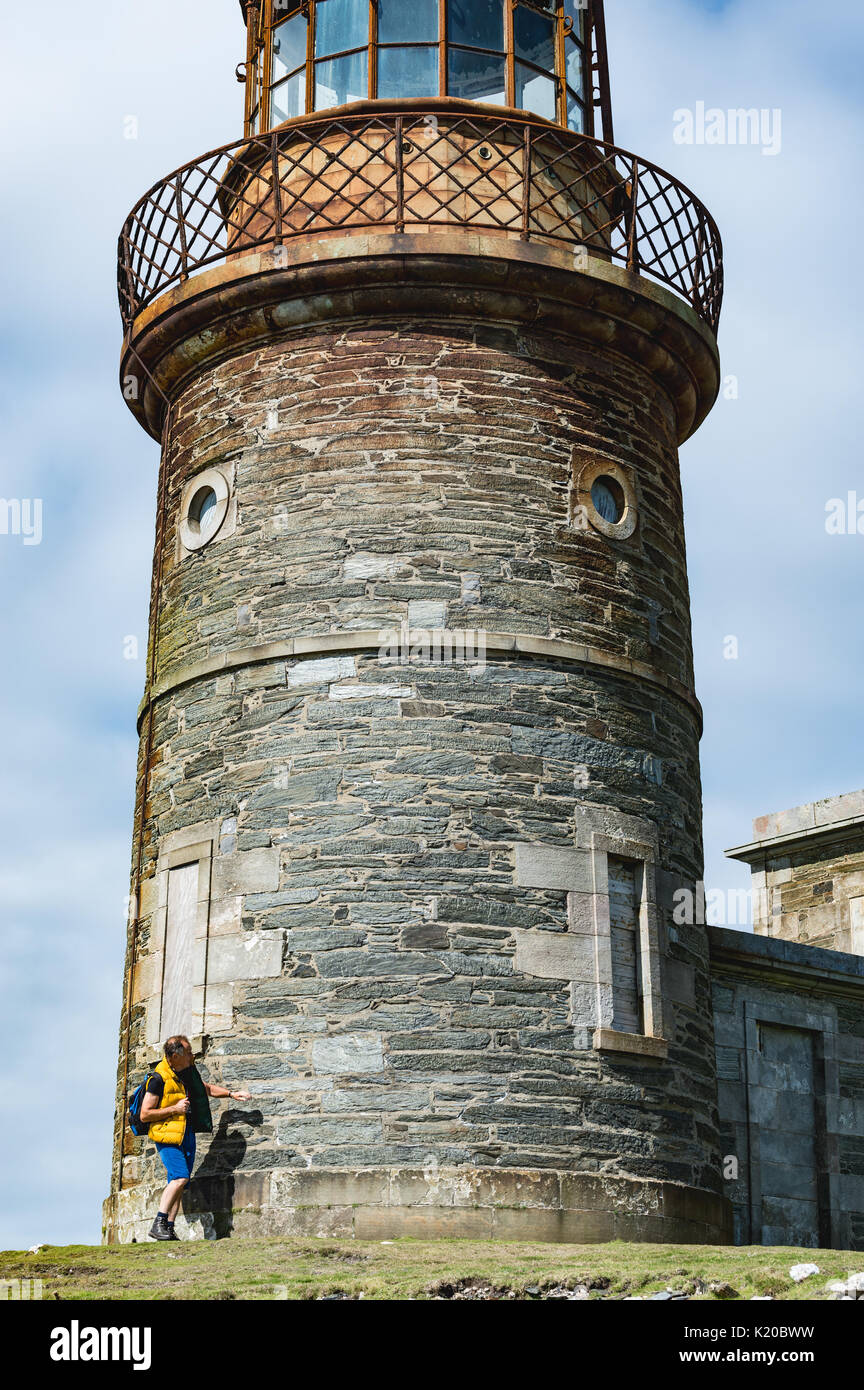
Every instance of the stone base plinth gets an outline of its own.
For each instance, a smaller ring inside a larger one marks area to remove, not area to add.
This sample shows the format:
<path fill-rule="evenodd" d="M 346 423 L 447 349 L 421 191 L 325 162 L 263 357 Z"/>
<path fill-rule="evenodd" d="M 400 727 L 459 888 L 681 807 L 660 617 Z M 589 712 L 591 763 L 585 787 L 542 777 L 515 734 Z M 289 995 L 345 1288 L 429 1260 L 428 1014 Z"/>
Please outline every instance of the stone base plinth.
<path fill-rule="evenodd" d="M 402 1237 L 517 1240 L 582 1244 L 616 1240 L 679 1244 L 727 1244 L 731 1242 L 731 1208 L 724 1198 L 706 1191 L 677 1184 L 554 1171 L 469 1168 L 424 1170 L 344 1169 L 301 1170 L 287 1169 L 193 1182 L 176 1229 L 183 1239 L 254 1238 L 292 1236 L 376 1240 Z M 146 1240 L 162 1188 L 140 1184 L 105 1201 L 103 1241 L 125 1243 Z"/>

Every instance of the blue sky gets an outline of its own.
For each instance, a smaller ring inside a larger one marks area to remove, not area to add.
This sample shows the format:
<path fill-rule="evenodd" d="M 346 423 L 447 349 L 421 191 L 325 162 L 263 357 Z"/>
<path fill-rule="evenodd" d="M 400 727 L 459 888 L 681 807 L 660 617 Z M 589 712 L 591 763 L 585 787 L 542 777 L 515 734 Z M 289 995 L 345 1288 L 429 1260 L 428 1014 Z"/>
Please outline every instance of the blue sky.
<path fill-rule="evenodd" d="M 45 0 L 6 17 L 1 100 L 12 132 L 0 153 L 6 202 L 0 253 L 0 496 L 43 499 L 43 543 L 0 535 L 0 777 L 0 1024 L 2 1113 L 16 1140 L 0 1146 L 0 1248 L 98 1239 L 100 1202 L 107 1190 L 136 745 L 135 712 L 144 685 L 143 661 L 124 660 L 124 638 L 146 633 L 158 449 L 125 410 L 116 383 L 120 328 L 114 292 L 114 244 L 126 212 L 151 183 L 183 162 L 241 134 L 242 92 L 232 76 L 244 46 L 236 0 L 114 1 L 108 26 L 103 3 L 80 3 L 71 27 L 65 2 Z M 675 172 L 703 198 L 721 225 L 727 255 L 727 298 L 720 339 L 725 372 L 738 379 L 738 399 L 722 401 L 682 454 L 698 686 L 707 721 L 702 747 L 708 887 L 747 887 L 747 871 L 723 859 L 723 848 L 746 840 L 754 815 L 864 786 L 859 708 L 862 679 L 861 599 L 864 536 L 827 536 L 824 504 L 855 489 L 864 500 L 860 390 L 862 65 L 864 14 L 859 0 L 823 5 L 815 24 L 810 1 L 607 0 L 617 142 Z M 724 109 L 744 106 L 782 110 L 782 151 L 774 158 L 745 146 L 680 146 L 673 141 L 674 112 L 700 103 Z M 723 659 L 727 636 L 738 637 L 739 660 Z M 138 140 L 123 138 L 127 116 L 138 118 Z"/>

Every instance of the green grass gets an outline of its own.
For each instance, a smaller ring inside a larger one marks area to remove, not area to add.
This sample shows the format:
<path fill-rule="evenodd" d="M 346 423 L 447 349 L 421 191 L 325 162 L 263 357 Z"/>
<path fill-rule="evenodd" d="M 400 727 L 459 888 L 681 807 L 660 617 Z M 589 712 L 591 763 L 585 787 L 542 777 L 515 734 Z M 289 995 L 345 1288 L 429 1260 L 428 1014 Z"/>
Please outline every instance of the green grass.
<path fill-rule="evenodd" d="M 757 1294 L 797 1300 L 825 1298 L 827 1282 L 864 1269 L 864 1255 L 844 1252 L 754 1247 L 655 1246 L 620 1243 L 580 1246 L 500 1242 L 399 1240 L 389 1244 L 326 1239 L 273 1239 L 100 1247 L 47 1247 L 38 1254 L 0 1252 L 0 1279 L 42 1279 L 44 1298 L 97 1300 L 132 1299 L 248 1300 L 309 1299 L 340 1293 L 376 1300 L 426 1299 L 437 1286 L 472 1278 L 529 1297 L 525 1290 L 557 1285 L 589 1284 L 592 1298 L 651 1293 L 670 1287 L 693 1293 L 696 1298 L 748 1299 Z M 788 1276 L 795 1263 L 816 1263 L 821 1273 L 796 1286 Z M 713 1291 L 698 1284 L 727 1286 Z"/>

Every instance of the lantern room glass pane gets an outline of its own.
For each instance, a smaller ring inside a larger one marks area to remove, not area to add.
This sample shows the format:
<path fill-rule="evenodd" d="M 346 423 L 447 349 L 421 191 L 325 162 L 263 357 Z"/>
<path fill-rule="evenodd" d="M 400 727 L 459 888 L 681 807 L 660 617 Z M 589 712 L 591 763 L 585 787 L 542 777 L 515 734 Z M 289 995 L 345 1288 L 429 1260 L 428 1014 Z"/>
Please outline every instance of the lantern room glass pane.
<path fill-rule="evenodd" d="M 271 89 L 270 100 L 270 125 L 275 126 L 289 119 L 305 114 L 306 94 L 306 74 L 305 68 Z"/>
<path fill-rule="evenodd" d="M 318 0 L 316 7 L 315 51 L 317 57 L 343 52 L 369 44 L 369 0 Z"/>
<path fill-rule="evenodd" d="M 578 133 L 584 133 L 585 125 L 584 107 L 573 92 L 568 87 L 567 94 L 567 124 L 569 129 Z"/>
<path fill-rule="evenodd" d="M 584 96 L 584 89 L 583 80 L 584 74 L 583 51 L 581 47 L 571 40 L 567 38 L 565 54 L 565 79 L 569 87 L 573 88 L 580 96 Z"/>
<path fill-rule="evenodd" d="M 261 103 L 260 82 L 261 66 L 263 59 L 256 53 L 252 63 L 249 79 L 250 104 L 249 121 L 249 131 L 253 136 L 258 132 L 259 120 L 259 111 Z"/>
<path fill-rule="evenodd" d="M 315 109 L 320 110 L 366 99 L 368 95 L 368 50 L 317 63 L 315 73 Z"/>
<path fill-rule="evenodd" d="M 438 19 L 439 5 L 438 0 L 378 0 L 378 43 L 385 44 L 429 43 L 438 41 Z"/>
<path fill-rule="evenodd" d="M 448 95 L 476 102 L 506 105 L 506 74 L 504 57 L 482 54 L 478 52 L 451 48 L 448 53 Z"/>
<path fill-rule="evenodd" d="M 294 72 L 307 61 L 307 19 L 301 14 L 297 14 L 277 27 L 273 32 L 272 85 L 276 84 L 289 74 Z"/>
<path fill-rule="evenodd" d="M 584 35 L 584 25 L 587 6 L 584 3 L 580 4 L 579 0 L 564 0 L 564 16 L 572 21 L 572 31 L 577 38 L 582 39 Z"/>
<path fill-rule="evenodd" d="M 378 63 L 378 99 L 388 99 L 438 96 L 438 47 L 423 47 L 383 48 L 379 50 Z"/>
<path fill-rule="evenodd" d="M 447 0 L 447 15 L 448 37 L 450 43 L 500 51 L 504 51 L 504 0 Z"/>
<path fill-rule="evenodd" d="M 531 63 L 552 74 L 555 69 L 555 56 L 554 23 L 551 17 L 546 17 L 523 5 L 517 5 L 514 16 L 515 59 Z"/>
<path fill-rule="evenodd" d="M 556 84 L 553 78 L 542 75 L 518 62 L 515 66 L 516 90 L 516 106 L 553 122 L 556 118 Z"/>

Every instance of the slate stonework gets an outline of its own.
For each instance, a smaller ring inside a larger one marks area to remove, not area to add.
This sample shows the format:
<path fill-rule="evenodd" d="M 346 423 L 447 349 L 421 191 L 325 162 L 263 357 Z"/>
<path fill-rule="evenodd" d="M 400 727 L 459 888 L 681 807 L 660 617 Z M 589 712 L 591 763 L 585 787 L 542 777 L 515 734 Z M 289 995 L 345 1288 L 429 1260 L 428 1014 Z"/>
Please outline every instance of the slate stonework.
<path fill-rule="evenodd" d="M 244 354 L 195 381 L 176 406 L 167 464 L 168 528 L 164 547 L 159 642 L 160 678 L 193 659 L 297 634 L 398 625 L 410 603 L 445 605 L 449 626 L 513 630 L 598 643 L 623 657 L 647 661 L 692 687 L 689 613 L 674 416 L 670 404 L 645 370 L 615 355 L 568 353 L 553 339 L 531 345 L 543 360 L 525 358 L 517 334 L 475 332 L 469 340 L 424 325 L 313 334 Z M 641 522 L 636 537 L 618 546 L 570 525 L 573 447 L 586 459 L 605 456 L 635 471 Z M 231 539 L 178 562 L 176 551 L 177 502 L 186 480 L 209 465 L 233 471 L 241 521 Z"/>
<path fill-rule="evenodd" d="M 212 865 L 222 895 L 207 943 L 228 1022 L 205 1034 L 203 1069 L 212 1080 L 253 1091 L 252 1120 L 224 1116 L 204 1161 L 203 1214 L 237 1230 L 298 1228 L 296 1180 L 326 1184 L 305 1203 L 317 1211 L 374 1210 L 380 1229 L 407 1229 L 468 1204 L 457 1195 L 490 1171 L 504 1185 L 488 1211 L 530 1209 L 547 1215 L 511 1221 L 537 1238 L 724 1238 L 705 929 L 671 927 L 671 887 L 701 878 L 700 782 L 675 412 L 663 389 L 637 360 L 534 333 L 529 355 L 518 329 L 403 320 L 281 336 L 199 372 L 175 402 L 164 452 L 153 704 L 143 710 L 138 820 L 142 841 L 142 910 L 133 947 L 138 970 L 157 949 L 156 916 L 147 916 L 168 837 L 216 824 Z M 574 1005 L 570 981 L 535 977 L 515 969 L 516 932 L 568 932 L 567 891 L 518 886 L 515 845 L 573 846 L 576 808 L 597 807 L 650 824 L 658 836 L 662 944 L 671 979 L 667 1058 L 598 1052 Z M 593 652 L 588 661 L 495 650 L 477 667 L 383 663 L 375 650 L 346 650 L 349 634 L 406 623 L 560 639 Z M 622 542 L 573 525 L 575 471 L 599 456 L 630 470 L 638 499 L 638 528 Z M 236 503 L 236 526 L 192 556 L 178 546 L 178 503 L 191 476 L 212 466 L 225 472 Z M 123 1240 L 140 1231 L 160 1174 L 155 1159 L 127 1141 L 120 1196 L 119 1133 L 107 1232 Z M 325 1188 L 335 1174 L 386 1175 L 385 1195 L 346 1205 Z M 129 1035 L 132 1078 L 151 1055 L 146 1000 L 136 996 Z M 254 892 L 254 873 L 232 894 L 224 882 L 255 852 L 278 867 L 278 881 Z M 264 978 L 243 971 L 243 939 L 281 942 Z M 566 1179 L 595 1187 L 595 1218 L 563 1208 L 588 1202 Z M 427 1174 L 414 1197 L 397 1180 L 401 1172 Z M 545 1173 L 551 1186 L 538 1204 L 524 1200 Z M 291 654 L 290 642 L 314 638 L 321 649 Z M 283 644 L 286 656 L 253 656 L 266 644 Z M 429 1173 L 456 1174 L 454 1187 L 430 1182 Z M 223 663 L 221 670 L 195 674 L 199 662 Z"/>

